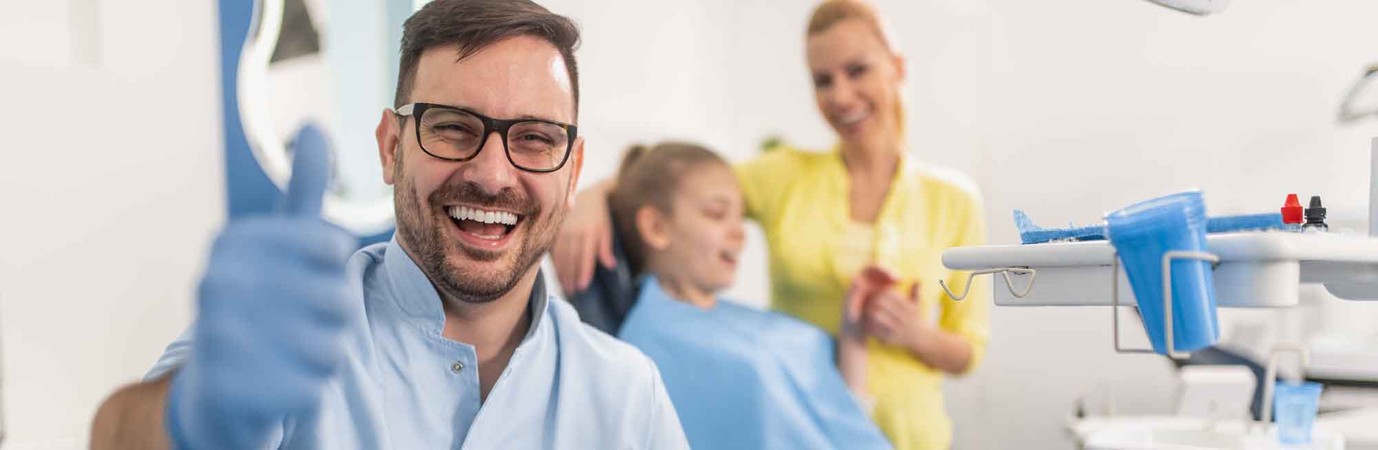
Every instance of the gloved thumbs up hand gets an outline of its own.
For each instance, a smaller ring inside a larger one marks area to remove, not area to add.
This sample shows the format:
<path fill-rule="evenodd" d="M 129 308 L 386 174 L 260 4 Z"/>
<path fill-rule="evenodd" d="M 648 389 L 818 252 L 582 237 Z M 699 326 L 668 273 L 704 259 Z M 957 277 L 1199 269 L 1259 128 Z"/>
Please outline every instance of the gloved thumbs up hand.
<path fill-rule="evenodd" d="M 299 132 L 294 142 L 293 169 L 289 182 L 283 207 L 283 215 L 311 219 L 318 219 L 321 212 L 324 194 L 328 184 L 330 159 L 327 140 L 319 129 L 312 125 L 306 125 Z"/>
<path fill-rule="evenodd" d="M 357 242 L 348 232 L 319 218 L 329 172 L 329 151 L 321 131 L 309 125 L 299 133 L 294 150 L 293 170 L 283 207 L 277 214 L 236 220 L 228 224 L 217 237 L 198 294 L 198 308 L 190 358 L 175 374 L 167 402 L 166 425 L 175 445 L 184 448 L 261 448 L 279 423 L 288 415 L 306 413 L 318 406 L 324 385 L 338 371 L 346 355 L 346 334 L 358 294 L 352 293 L 346 280 L 346 264 Z"/>

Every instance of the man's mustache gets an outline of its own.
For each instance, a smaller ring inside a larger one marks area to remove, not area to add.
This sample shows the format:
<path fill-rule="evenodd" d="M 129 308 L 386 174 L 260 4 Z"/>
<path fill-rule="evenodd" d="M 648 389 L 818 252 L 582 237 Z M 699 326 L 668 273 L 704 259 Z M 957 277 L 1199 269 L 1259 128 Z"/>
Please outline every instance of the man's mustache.
<path fill-rule="evenodd" d="M 435 205 L 454 203 L 463 203 L 472 206 L 513 211 L 521 215 L 529 217 L 534 216 L 539 212 L 539 208 L 527 197 L 513 188 L 505 188 L 495 193 L 490 193 L 471 181 L 459 184 L 443 186 L 435 191 L 429 196 L 430 204 Z"/>

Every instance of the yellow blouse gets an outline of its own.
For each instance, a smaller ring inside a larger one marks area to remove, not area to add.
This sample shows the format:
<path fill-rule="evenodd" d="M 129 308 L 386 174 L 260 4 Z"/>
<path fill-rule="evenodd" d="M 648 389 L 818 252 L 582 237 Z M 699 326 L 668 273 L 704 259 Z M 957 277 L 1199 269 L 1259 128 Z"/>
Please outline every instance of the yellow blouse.
<path fill-rule="evenodd" d="M 860 261 L 855 252 L 871 252 L 869 260 L 900 275 L 903 292 L 913 283 L 920 283 L 920 308 L 945 331 L 962 337 L 973 348 L 971 367 L 975 367 L 983 354 L 988 332 L 988 284 L 976 283 L 967 301 L 955 302 L 943 293 L 936 280 L 943 279 L 955 293 L 965 288 L 966 273 L 948 270 L 941 265 L 940 253 L 948 247 L 983 244 L 986 231 L 980 195 L 964 176 L 920 169 L 908 156 L 902 158 L 878 218 L 869 229 L 850 220 L 848 178 L 839 150 L 817 154 L 783 146 L 735 167 L 746 199 L 747 215 L 761 224 L 768 241 L 772 307 L 836 334 L 842 318 L 843 298 Z M 873 340 L 869 344 L 868 385 L 875 402 L 874 419 L 897 449 L 945 449 L 951 446 L 952 427 L 944 409 L 941 387 L 942 372 L 923 364 L 905 349 L 885 345 Z M 868 237 L 873 243 L 854 242 Z"/>

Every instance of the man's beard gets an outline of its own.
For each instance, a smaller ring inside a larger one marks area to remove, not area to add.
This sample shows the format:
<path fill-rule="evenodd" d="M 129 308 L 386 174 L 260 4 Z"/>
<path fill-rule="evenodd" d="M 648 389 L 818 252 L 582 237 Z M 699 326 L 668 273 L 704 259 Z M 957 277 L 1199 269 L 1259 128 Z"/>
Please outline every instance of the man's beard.
<path fill-rule="evenodd" d="M 488 194 L 475 184 L 466 183 L 455 186 L 443 186 L 428 196 L 428 205 L 439 205 L 458 202 L 485 209 L 513 210 L 523 217 L 518 227 L 524 228 L 522 239 L 505 254 L 476 249 L 458 242 L 445 228 L 456 227 L 445 210 L 423 209 L 411 179 L 396 177 L 399 181 L 394 196 L 398 232 L 416 262 L 442 295 L 452 297 L 466 303 L 484 303 L 492 301 L 511 291 L 521 279 L 551 246 L 564 212 L 557 208 L 546 214 L 527 197 L 512 189 L 506 189 L 496 194 Z M 482 266 L 478 268 L 461 268 L 447 257 L 451 254 Z M 519 232 L 514 227 L 511 233 Z"/>

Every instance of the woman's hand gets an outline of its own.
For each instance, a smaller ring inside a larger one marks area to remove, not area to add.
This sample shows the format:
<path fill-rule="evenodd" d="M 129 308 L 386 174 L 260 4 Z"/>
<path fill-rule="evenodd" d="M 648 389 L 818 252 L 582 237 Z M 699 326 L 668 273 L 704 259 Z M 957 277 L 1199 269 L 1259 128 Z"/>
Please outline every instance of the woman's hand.
<path fill-rule="evenodd" d="M 898 281 L 898 277 L 893 273 L 877 266 L 866 266 L 855 276 L 844 301 L 844 308 L 843 321 L 840 335 L 853 335 L 864 337 L 863 322 L 869 300 L 885 292 L 891 292 L 894 286 Z"/>
<path fill-rule="evenodd" d="M 587 288 L 593 276 L 596 263 L 608 268 L 615 267 L 617 263 L 612 248 L 614 230 L 610 218 L 607 198 L 613 186 L 611 181 L 603 181 L 578 194 L 575 204 L 561 226 L 551 250 L 552 261 L 565 294 L 569 295 Z"/>
<path fill-rule="evenodd" d="M 917 282 L 911 287 L 907 297 L 891 288 L 879 293 L 865 302 L 860 326 L 865 333 L 885 344 L 903 348 L 924 364 L 945 372 L 955 374 L 963 373 L 969 368 L 973 351 L 971 345 L 958 335 L 946 331 L 930 322 L 919 301 L 919 286 Z"/>
<path fill-rule="evenodd" d="M 932 331 L 920 306 L 918 295 L 920 285 L 916 282 L 910 289 L 909 295 L 905 296 L 892 289 L 888 289 L 872 298 L 866 304 L 862 320 L 862 327 L 867 334 L 875 337 L 885 344 L 910 349 L 918 349 L 922 343 L 923 337 Z"/>

